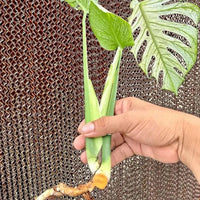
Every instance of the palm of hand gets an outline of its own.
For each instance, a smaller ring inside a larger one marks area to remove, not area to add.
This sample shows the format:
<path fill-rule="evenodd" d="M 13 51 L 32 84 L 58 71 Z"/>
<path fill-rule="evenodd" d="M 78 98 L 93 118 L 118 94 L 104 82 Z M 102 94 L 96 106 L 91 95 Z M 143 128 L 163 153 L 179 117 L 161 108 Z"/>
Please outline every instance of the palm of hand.
<path fill-rule="evenodd" d="M 148 157 L 164 163 L 174 163 L 179 161 L 179 158 L 177 152 L 177 144 L 173 143 L 169 145 L 157 147 L 156 146 L 152 146 L 140 143 L 128 136 L 124 136 L 124 134 L 117 133 L 112 135 L 112 144 L 111 142 L 112 150 L 112 154 L 111 158 L 112 162 L 112 166 L 114 166 L 119 163 L 125 159 L 130 157 L 134 155 L 138 155 Z M 82 158 L 83 159 L 85 160 L 84 156 L 84 154 Z"/>

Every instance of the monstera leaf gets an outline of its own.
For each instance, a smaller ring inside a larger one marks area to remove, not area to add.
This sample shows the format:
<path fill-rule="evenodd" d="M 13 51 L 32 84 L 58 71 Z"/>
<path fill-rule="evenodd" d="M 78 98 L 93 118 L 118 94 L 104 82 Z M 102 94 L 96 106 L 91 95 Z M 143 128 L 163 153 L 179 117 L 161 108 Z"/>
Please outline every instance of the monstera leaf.
<path fill-rule="evenodd" d="M 197 42 L 198 30 L 193 26 L 182 22 L 180 23 L 175 20 L 171 21 L 163 17 L 165 16 L 177 14 L 189 17 L 193 21 L 193 25 L 197 25 L 200 19 L 200 11 L 199 7 L 193 4 L 189 3 L 175 2 L 177 3 L 169 3 L 169 0 L 147 0 L 143 1 L 133 0 L 131 3 L 131 7 L 133 12 L 129 19 L 133 33 L 137 31 L 139 32 L 137 37 L 135 40 L 135 44 L 131 50 L 136 58 L 142 46 L 146 43 L 146 46 L 140 62 L 139 60 L 139 65 L 147 76 L 150 64 L 153 63 L 151 75 L 153 77 L 158 81 L 162 71 L 162 88 L 173 92 L 177 94 L 178 89 L 184 80 L 185 75 L 190 71 L 196 60 L 197 54 Z M 182 63 L 177 57 L 177 55 L 183 59 L 185 64 Z M 184 38 L 187 42 L 180 39 L 180 38 Z M 174 38 L 173 34 L 179 36 Z M 153 58 L 155 62 L 151 62 Z"/>

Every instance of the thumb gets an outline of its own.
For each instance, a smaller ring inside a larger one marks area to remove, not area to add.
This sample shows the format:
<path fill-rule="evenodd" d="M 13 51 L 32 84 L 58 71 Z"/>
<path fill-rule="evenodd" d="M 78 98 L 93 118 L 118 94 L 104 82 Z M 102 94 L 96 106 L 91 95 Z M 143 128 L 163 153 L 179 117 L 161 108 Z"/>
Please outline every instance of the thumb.
<path fill-rule="evenodd" d="M 108 134 L 118 133 L 125 134 L 131 131 L 136 121 L 130 119 L 134 119 L 134 117 L 127 112 L 127 113 L 120 114 L 115 116 L 105 116 L 92 122 L 90 122 L 86 124 L 81 124 L 78 129 L 78 130 L 80 133 L 85 135 L 85 137 L 95 137 L 104 136 Z"/>

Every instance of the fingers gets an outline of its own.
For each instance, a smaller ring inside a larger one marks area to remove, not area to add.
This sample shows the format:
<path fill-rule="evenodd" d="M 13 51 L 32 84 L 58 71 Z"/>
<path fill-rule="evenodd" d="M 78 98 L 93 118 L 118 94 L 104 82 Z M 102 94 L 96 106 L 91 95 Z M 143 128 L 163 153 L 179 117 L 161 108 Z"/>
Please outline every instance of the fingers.
<path fill-rule="evenodd" d="M 86 151 L 84 151 L 81 155 L 80 157 L 81 161 L 85 164 L 87 164 L 87 158 Z"/>
<path fill-rule="evenodd" d="M 119 146 L 119 147 L 112 151 L 111 156 L 111 166 L 113 167 L 127 158 L 128 158 L 134 155 L 134 153 L 129 146 L 125 143 L 123 143 L 123 144 Z M 87 158 L 85 150 L 81 155 L 80 158 L 82 162 L 86 164 L 87 162 Z"/>
<path fill-rule="evenodd" d="M 78 130 L 80 133 L 80 131 L 85 124 L 85 120 L 86 119 L 82 120 L 80 124 L 79 125 Z"/>
<path fill-rule="evenodd" d="M 112 151 L 111 156 L 111 166 L 113 167 L 127 158 L 131 157 L 134 155 L 139 155 L 151 158 L 155 160 L 157 160 L 163 163 L 175 163 L 179 161 L 179 159 L 175 150 L 173 149 L 177 147 L 176 146 L 172 147 L 166 147 L 162 148 L 158 147 L 153 147 L 146 145 L 141 145 L 136 142 L 134 148 L 130 148 L 128 144 L 126 143 L 124 143 Z M 87 162 L 87 158 L 85 150 L 81 155 L 80 158 L 82 162 L 86 164 Z"/>
<path fill-rule="evenodd" d="M 112 151 L 111 156 L 111 166 L 113 167 L 127 158 L 128 158 L 134 155 L 134 153 L 127 143 L 123 143 L 123 144 L 119 146 L 114 150 Z"/>
<path fill-rule="evenodd" d="M 115 149 L 113 154 L 114 154 L 112 159 L 112 166 L 113 166 L 122 161 L 123 160 L 122 157 L 118 157 L 117 153 L 121 151 L 122 153 L 124 149 L 120 150 L 123 143 L 124 143 L 124 138 L 120 135 L 122 134 L 117 133 L 112 135 L 111 145 L 111 149 Z M 85 137 L 83 135 L 79 135 L 74 141 L 74 147 L 78 150 L 83 150 L 85 147 Z M 87 162 L 87 158 L 86 153 L 85 151 L 81 153 L 80 158 L 82 162 L 86 164 Z M 120 148 L 119 150 L 116 150 L 119 146 L 120 146 Z M 126 152 L 125 153 L 126 155 Z"/>
<path fill-rule="evenodd" d="M 129 97 L 127 98 L 121 99 L 116 102 L 115 109 L 115 115 L 118 115 L 125 112 L 132 110 L 134 106 L 134 102 L 135 98 Z"/>
<path fill-rule="evenodd" d="M 130 98 L 125 98 L 118 101 L 117 102 L 115 108 L 115 112 L 116 116 L 106 116 L 92 122 L 85 124 L 85 121 L 82 121 L 79 126 L 78 129 L 79 132 L 87 137 L 96 137 L 103 136 L 117 132 L 124 133 L 128 133 L 130 127 L 136 125 L 138 121 L 139 122 L 140 119 L 144 118 L 144 116 L 140 116 L 143 118 L 141 118 L 136 114 L 139 109 L 140 111 L 140 115 L 145 113 L 140 110 L 149 107 L 153 105 L 139 99 L 132 97 L 128 97 Z M 134 112 L 129 112 L 132 111 Z"/>
<path fill-rule="evenodd" d="M 111 137 L 111 149 L 113 149 L 117 147 L 123 143 L 124 143 L 124 139 L 120 133 L 115 133 L 117 134 L 112 134 Z"/>
<path fill-rule="evenodd" d="M 143 119 L 144 119 L 145 115 L 145 110 L 148 110 L 149 107 L 153 107 L 154 105 L 133 97 L 129 97 L 129 98 L 122 99 L 118 101 L 117 102 L 115 108 L 115 116 L 106 116 L 92 122 L 85 124 L 83 121 L 80 125 L 78 129 L 79 132 L 87 137 L 96 137 L 103 136 L 117 132 L 123 133 L 121 134 L 127 133 Z"/>
<path fill-rule="evenodd" d="M 117 115 L 130 111 L 134 109 L 144 109 L 154 105 L 139 99 L 134 97 L 127 97 L 129 98 L 124 98 L 117 101 L 115 107 L 115 115 Z"/>
<path fill-rule="evenodd" d="M 99 119 L 89 123 L 79 128 L 79 132 L 87 137 L 95 137 L 104 136 L 108 134 L 112 134 L 118 132 L 119 132 L 122 134 L 128 133 L 132 127 L 133 126 L 134 126 L 133 120 L 135 117 L 130 113 L 128 112 L 126 113 L 114 116 L 108 116 L 102 117 Z"/>
<path fill-rule="evenodd" d="M 77 136 L 79 137 L 76 137 L 73 144 L 74 146 L 77 150 L 81 150 L 85 148 L 85 136 L 81 135 Z"/>
<path fill-rule="evenodd" d="M 122 137 L 120 133 L 115 133 L 117 134 L 114 134 L 110 137 L 112 137 L 111 140 L 111 149 L 113 149 L 117 147 L 123 143 L 124 142 L 124 138 Z M 83 135 L 79 135 L 79 136 L 75 138 L 73 145 L 74 145 L 75 149 L 79 150 L 83 150 L 85 147 L 85 136 Z"/>

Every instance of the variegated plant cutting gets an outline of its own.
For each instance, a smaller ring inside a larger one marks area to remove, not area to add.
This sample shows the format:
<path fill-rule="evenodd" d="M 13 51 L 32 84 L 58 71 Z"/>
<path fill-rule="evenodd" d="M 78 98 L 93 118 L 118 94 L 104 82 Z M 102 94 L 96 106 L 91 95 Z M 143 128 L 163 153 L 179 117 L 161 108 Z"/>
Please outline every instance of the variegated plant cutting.
<path fill-rule="evenodd" d="M 154 77 L 158 82 L 161 71 L 163 75 L 162 88 L 173 92 L 176 94 L 186 75 L 195 63 L 197 56 L 197 42 L 198 32 L 197 28 L 191 25 L 163 19 L 163 16 L 178 14 L 186 16 L 190 18 L 197 27 L 200 17 L 200 8 L 196 5 L 189 3 L 177 2 L 169 4 L 169 0 L 146 0 L 142 1 L 134 0 L 130 3 L 133 11 L 127 22 L 118 16 L 110 12 L 98 4 L 98 0 L 65 0 L 70 6 L 83 11 L 82 27 L 83 43 L 83 61 L 84 83 L 85 111 L 85 119 L 86 123 L 107 115 L 113 115 L 117 90 L 120 63 L 123 49 L 131 45 L 131 51 L 136 58 L 141 47 L 146 41 L 146 46 L 141 60 L 138 64 L 147 76 L 150 64 L 154 58 L 152 69 L 151 77 Z M 73 188 L 62 183 L 48 190 L 35 199 L 40 200 L 46 199 L 52 196 L 59 197 L 67 195 L 72 196 L 84 195 L 85 199 L 90 199 L 89 193 L 96 187 L 103 190 L 107 185 L 110 178 L 111 170 L 111 137 L 108 132 L 108 135 L 104 137 L 86 139 L 86 150 L 88 163 L 93 177 L 89 183 Z M 102 96 L 101 102 L 99 103 L 92 83 L 89 77 L 88 69 L 87 48 L 86 25 L 86 18 L 88 14 L 91 27 L 101 46 L 107 50 L 117 50 L 109 71 Z M 187 43 L 184 42 L 177 37 L 173 37 L 166 33 L 173 33 L 185 39 Z M 139 31 L 134 43 L 132 34 L 137 30 Z M 175 54 L 178 54 L 184 61 L 185 65 L 180 62 Z"/>

